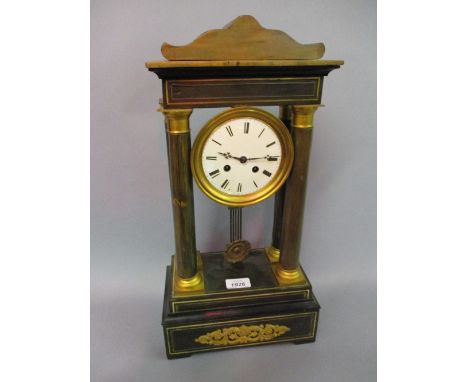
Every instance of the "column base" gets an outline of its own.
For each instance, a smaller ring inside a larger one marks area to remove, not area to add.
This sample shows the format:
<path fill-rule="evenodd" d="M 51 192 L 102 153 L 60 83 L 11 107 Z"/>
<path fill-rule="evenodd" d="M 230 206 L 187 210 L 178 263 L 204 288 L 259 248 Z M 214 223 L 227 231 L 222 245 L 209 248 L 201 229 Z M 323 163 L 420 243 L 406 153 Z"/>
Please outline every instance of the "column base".
<path fill-rule="evenodd" d="M 277 263 L 279 262 L 280 254 L 280 250 L 272 246 L 270 246 L 265 248 L 265 253 L 266 251 L 267 256 L 271 263 Z"/>
<path fill-rule="evenodd" d="M 181 292 L 196 291 L 200 291 L 204 290 L 204 285 L 203 278 L 200 272 L 197 272 L 197 274 L 191 278 L 187 278 L 187 279 L 176 276 L 175 279 L 175 287 L 176 291 Z"/>
<path fill-rule="evenodd" d="M 189 278 L 183 278 L 177 275 L 176 264 L 175 259 L 173 259 L 172 266 L 173 273 L 172 277 L 173 283 L 173 289 L 175 293 L 182 293 L 182 294 L 194 292 L 203 292 L 205 288 L 203 275 L 202 268 L 202 262 L 199 254 L 197 254 L 197 273 L 193 277 Z"/>
<path fill-rule="evenodd" d="M 305 284 L 307 281 L 305 276 L 303 272 L 300 267 L 292 270 L 284 269 L 279 262 L 278 264 L 274 264 L 274 274 L 277 280 L 280 285 L 298 285 Z"/>

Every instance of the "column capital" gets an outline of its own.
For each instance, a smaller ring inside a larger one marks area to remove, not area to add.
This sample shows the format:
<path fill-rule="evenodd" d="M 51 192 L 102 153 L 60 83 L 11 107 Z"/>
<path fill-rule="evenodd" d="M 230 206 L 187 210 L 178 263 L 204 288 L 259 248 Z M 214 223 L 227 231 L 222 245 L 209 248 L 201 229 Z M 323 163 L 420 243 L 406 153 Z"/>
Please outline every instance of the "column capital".
<path fill-rule="evenodd" d="M 161 112 L 165 115 L 166 125 L 166 129 L 168 133 L 173 134 L 181 134 L 186 133 L 190 131 L 189 124 L 189 118 L 193 110 L 191 109 L 165 109 L 161 107 L 157 110 Z"/>
<path fill-rule="evenodd" d="M 313 128 L 313 119 L 315 111 L 322 105 L 292 105 L 292 126 L 296 128 Z"/>

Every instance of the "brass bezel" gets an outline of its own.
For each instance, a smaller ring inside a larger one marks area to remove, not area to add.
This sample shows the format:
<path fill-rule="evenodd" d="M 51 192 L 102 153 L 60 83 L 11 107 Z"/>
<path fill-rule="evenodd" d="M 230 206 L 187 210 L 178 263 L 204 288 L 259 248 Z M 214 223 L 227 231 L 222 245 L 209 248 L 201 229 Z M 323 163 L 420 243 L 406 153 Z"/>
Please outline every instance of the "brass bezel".
<path fill-rule="evenodd" d="M 221 204 L 232 207 L 242 207 L 258 203 L 264 200 L 276 192 L 283 184 L 286 180 L 291 170 L 294 157 L 294 152 L 292 139 L 288 130 L 282 121 L 265 110 L 251 107 L 236 107 L 225 111 L 210 119 L 200 131 L 193 144 L 191 155 L 191 167 L 193 176 L 198 186 L 205 195 L 215 201 Z M 271 127 L 277 135 L 281 145 L 282 153 L 282 158 L 277 172 L 270 182 L 256 192 L 244 195 L 231 195 L 220 191 L 211 184 L 204 173 L 202 163 L 202 157 L 203 149 L 207 140 L 213 131 L 220 125 L 230 120 L 247 117 L 260 120 Z"/>

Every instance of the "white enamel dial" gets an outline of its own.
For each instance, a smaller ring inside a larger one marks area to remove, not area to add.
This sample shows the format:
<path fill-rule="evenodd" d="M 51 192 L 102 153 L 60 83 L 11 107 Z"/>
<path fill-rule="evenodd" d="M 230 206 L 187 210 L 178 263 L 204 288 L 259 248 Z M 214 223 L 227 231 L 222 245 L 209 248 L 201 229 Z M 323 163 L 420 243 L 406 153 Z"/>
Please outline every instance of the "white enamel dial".
<path fill-rule="evenodd" d="M 202 168 L 207 179 L 215 189 L 230 195 L 245 195 L 257 192 L 268 185 L 279 169 L 282 158 L 282 151 L 281 142 L 274 129 L 263 121 L 250 117 L 244 117 L 230 120 L 221 124 L 214 129 L 206 141 L 202 149 Z"/>

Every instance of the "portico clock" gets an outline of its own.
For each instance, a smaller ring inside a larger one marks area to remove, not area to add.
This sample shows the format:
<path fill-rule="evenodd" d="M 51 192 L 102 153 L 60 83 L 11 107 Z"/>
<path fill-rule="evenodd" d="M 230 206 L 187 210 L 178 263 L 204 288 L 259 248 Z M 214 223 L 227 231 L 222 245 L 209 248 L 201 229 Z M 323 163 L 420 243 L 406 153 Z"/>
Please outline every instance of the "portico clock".
<path fill-rule="evenodd" d="M 162 80 L 163 90 L 160 110 L 165 116 L 175 253 L 167 269 L 162 322 L 168 358 L 186 357 L 194 353 L 282 342 L 306 343 L 315 341 L 320 307 L 312 290 L 312 286 L 299 262 L 302 227 L 314 114 L 320 106 L 324 79 L 331 71 L 340 67 L 344 61 L 321 59 L 325 49 L 322 43 L 300 44 L 281 31 L 265 29 L 251 16 L 240 16 L 224 28 L 205 32 L 190 44 L 178 47 L 163 43 L 162 52 L 167 61 L 148 61 L 145 66 Z M 193 178 L 202 192 L 214 202 L 229 209 L 230 231 L 229 237 L 212 236 L 219 249 L 211 253 L 196 246 L 195 224 L 205 230 L 213 229 L 207 222 L 194 220 Z M 272 235 L 261 248 L 255 248 L 242 237 L 242 210 L 274 196 Z M 194 108 L 219 108 L 227 108 L 205 123 L 196 137 L 192 147 L 189 119 Z M 260 107 L 279 106 L 278 117 Z"/>

